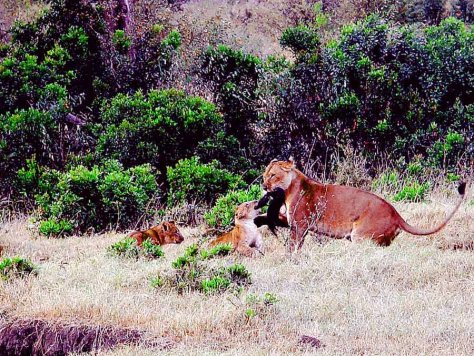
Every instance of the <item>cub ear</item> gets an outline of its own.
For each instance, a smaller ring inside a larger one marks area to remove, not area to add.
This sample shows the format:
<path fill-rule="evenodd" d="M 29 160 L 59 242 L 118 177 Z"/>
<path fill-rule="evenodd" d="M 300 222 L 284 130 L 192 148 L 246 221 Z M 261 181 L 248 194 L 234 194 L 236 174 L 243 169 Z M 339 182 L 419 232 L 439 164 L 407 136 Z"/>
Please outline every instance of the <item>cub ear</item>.
<path fill-rule="evenodd" d="M 169 221 L 169 224 L 175 224 L 175 222 L 176 221 L 173 220 Z"/>
<path fill-rule="evenodd" d="M 163 223 L 163 229 L 166 233 L 169 229 L 169 227 L 167 223 Z"/>
<path fill-rule="evenodd" d="M 245 212 L 240 210 L 239 208 L 235 213 L 235 217 L 236 219 L 240 219 L 244 217 L 245 216 Z"/>

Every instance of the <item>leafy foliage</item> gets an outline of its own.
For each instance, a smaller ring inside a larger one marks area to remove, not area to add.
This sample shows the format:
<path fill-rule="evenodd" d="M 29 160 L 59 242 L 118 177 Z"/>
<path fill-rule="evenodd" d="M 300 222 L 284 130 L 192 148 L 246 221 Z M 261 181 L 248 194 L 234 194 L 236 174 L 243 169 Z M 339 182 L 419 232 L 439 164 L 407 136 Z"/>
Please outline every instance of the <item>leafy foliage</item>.
<path fill-rule="evenodd" d="M 233 220 L 236 207 L 240 204 L 249 201 L 261 199 L 261 188 L 257 185 L 252 185 L 246 190 L 234 190 L 219 198 L 212 209 L 205 214 L 205 220 L 208 225 L 219 230 L 224 230 L 229 227 Z"/>
<path fill-rule="evenodd" d="M 47 171 L 39 177 L 39 184 L 41 193 L 36 196 L 36 202 L 40 208 L 41 232 L 48 234 L 66 234 L 73 231 L 82 232 L 92 229 L 99 231 L 113 226 L 118 229 L 124 229 L 135 223 L 142 215 L 149 216 L 151 212 L 147 208 L 150 199 L 159 192 L 152 168 L 148 165 L 137 166 L 125 170 L 119 162 L 111 160 L 100 166 L 95 165 L 90 168 L 80 165 L 71 167 L 67 172 Z"/>
<path fill-rule="evenodd" d="M 100 156 L 111 157 L 117 159 L 127 167 L 145 163 L 150 163 L 164 174 L 166 166 L 174 165 L 178 160 L 192 155 L 196 149 L 199 143 L 214 136 L 217 132 L 222 123 L 222 119 L 214 105 L 201 98 L 186 96 L 183 91 L 173 90 L 164 90 L 160 91 L 150 91 L 147 96 L 140 92 L 130 95 L 119 94 L 102 106 L 101 123 L 94 127 L 94 131 L 99 137 L 97 150 Z"/>
<path fill-rule="evenodd" d="M 218 161 L 213 161 L 208 164 L 201 164 L 196 156 L 189 159 L 180 160 L 174 168 L 169 167 L 167 171 L 167 177 L 169 188 L 168 202 L 170 205 L 179 202 L 212 202 L 220 195 L 224 194 L 231 189 L 243 187 L 245 185 L 240 176 L 234 174 L 224 169 L 220 169 Z"/>
<path fill-rule="evenodd" d="M 151 280 L 151 285 L 156 288 L 160 288 L 167 287 L 175 290 L 179 293 L 197 291 L 208 294 L 215 293 L 221 293 L 227 291 L 239 291 L 241 287 L 246 286 L 251 283 L 251 275 L 244 265 L 240 264 L 235 264 L 225 267 L 211 268 L 204 263 L 214 257 L 226 255 L 232 248 L 229 246 L 223 245 L 208 251 L 203 249 L 201 252 L 196 244 L 193 244 L 188 247 L 183 255 L 179 257 L 171 264 L 175 271 L 171 276 L 157 276 Z"/>
<path fill-rule="evenodd" d="M 137 244 L 136 238 L 127 237 L 115 243 L 108 248 L 109 254 L 127 258 L 132 258 L 136 259 L 143 256 L 150 258 L 156 258 L 163 257 L 164 253 L 161 246 L 153 244 L 152 239 L 146 239 L 142 244 L 141 249 Z"/>
<path fill-rule="evenodd" d="M 12 258 L 5 258 L 0 261 L 0 280 L 8 280 L 12 278 L 20 278 L 25 277 L 31 274 L 37 274 L 37 267 L 30 261 L 24 258 L 16 256 Z"/>

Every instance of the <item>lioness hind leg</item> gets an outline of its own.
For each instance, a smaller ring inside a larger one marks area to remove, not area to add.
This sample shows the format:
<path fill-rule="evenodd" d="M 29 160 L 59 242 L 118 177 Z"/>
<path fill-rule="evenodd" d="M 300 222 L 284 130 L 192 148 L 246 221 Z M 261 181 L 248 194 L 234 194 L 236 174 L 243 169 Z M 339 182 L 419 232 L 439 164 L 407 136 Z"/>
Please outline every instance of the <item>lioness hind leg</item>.
<path fill-rule="evenodd" d="M 372 240 L 377 244 L 381 246 L 389 246 L 393 240 L 399 233 L 399 229 L 395 227 L 385 226 L 381 228 L 373 227 L 364 228 L 364 227 L 359 225 L 353 228 L 351 232 L 350 237 L 352 242 L 360 242 L 366 240 Z"/>

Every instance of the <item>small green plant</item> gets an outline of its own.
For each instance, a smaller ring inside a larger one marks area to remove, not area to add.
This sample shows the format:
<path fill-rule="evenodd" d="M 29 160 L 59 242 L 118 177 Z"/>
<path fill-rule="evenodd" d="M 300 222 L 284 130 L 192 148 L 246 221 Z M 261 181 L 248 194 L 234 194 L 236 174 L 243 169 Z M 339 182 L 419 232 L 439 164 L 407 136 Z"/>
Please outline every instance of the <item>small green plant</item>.
<path fill-rule="evenodd" d="M 160 276 L 156 276 L 158 277 L 155 277 L 150 280 L 150 284 L 152 288 L 159 288 L 163 286 L 164 285 L 164 281 L 162 277 Z"/>
<path fill-rule="evenodd" d="M 39 232 L 44 235 L 50 237 L 56 237 L 71 233 L 73 230 L 73 225 L 69 221 L 63 220 L 59 220 L 59 221 L 54 218 L 42 221 L 41 220 L 39 227 Z"/>
<path fill-rule="evenodd" d="M 114 255 L 121 257 L 132 258 L 138 258 L 140 254 L 140 250 L 137 245 L 137 241 L 130 237 L 128 237 L 115 243 L 108 248 L 109 254 Z"/>
<path fill-rule="evenodd" d="M 278 302 L 279 300 L 276 295 L 272 293 L 267 292 L 262 296 L 255 294 L 248 294 L 245 299 L 245 317 L 248 322 L 257 317 L 264 318 L 270 313 L 272 312 L 273 308 Z"/>
<path fill-rule="evenodd" d="M 211 278 L 202 280 L 201 283 L 201 290 L 205 293 L 213 293 L 220 292 L 224 291 L 230 286 L 231 282 L 229 279 L 219 276 L 215 276 Z"/>
<path fill-rule="evenodd" d="M 17 278 L 17 277 L 21 278 L 31 274 L 37 274 L 37 267 L 30 261 L 24 258 L 16 256 L 11 258 L 4 258 L 0 263 L 0 279 L 4 280 L 8 280 L 11 278 Z"/>
<path fill-rule="evenodd" d="M 186 266 L 190 265 L 196 262 L 196 257 L 198 253 L 199 248 L 197 244 L 192 244 L 186 248 L 184 255 L 180 256 L 173 262 L 172 263 L 172 267 L 176 269 L 181 269 Z"/>
<path fill-rule="evenodd" d="M 201 250 L 201 259 L 204 259 L 203 260 L 219 256 L 225 256 L 229 254 L 233 249 L 233 245 L 229 243 L 225 243 L 227 244 L 220 244 L 213 247 L 208 250 L 205 249 Z"/>
<path fill-rule="evenodd" d="M 114 44 L 119 52 L 124 53 L 129 49 L 132 43 L 131 39 L 127 36 L 123 30 L 116 30 L 114 34 L 113 35 L 112 40 Z"/>
<path fill-rule="evenodd" d="M 460 175 L 453 173 L 448 172 L 446 176 L 447 181 L 450 182 L 456 182 L 460 180 L 461 179 Z"/>
<path fill-rule="evenodd" d="M 121 257 L 138 259 L 141 255 L 148 258 L 159 258 L 165 256 L 161 246 L 153 244 L 152 239 L 146 239 L 142 244 L 141 248 L 137 245 L 137 241 L 133 238 L 127 237 L 110 246 L 108 249 L 109 254 Z"/>
<path fill-rule="evenodd" d="M 409 183 L 402 188 L 393 198 L 396 202 L 397 201 L 419 202 L 424 200 L 428 191 L 431 185 L 427 182 L 421 184 L 415 181 L 414 182 Z"/>
<path fill-rule="evenodd" d="M 188 247 L 183 255 L 178 257 L 172 264 L 174 271 L 172 275 L 163 277 L 160 276 L 151 280 L 152 286 L 156 288 L 166 286 L 176 289 L 179 293 L 197 291 L 208 294 L 213 293 L 220 293 L 229 290 L 239 292 L 245 286 L 251 283 L 251 275 L 244 265 L 240 264 L 236 264 L 226 267 L 212 268 L 207 266 L 205 262 L 214 257 L 228 254 L 232 247 L 227 245 L 209 250 L 199 250 L 198 244 L 193 244 Z"/>
<path fill-rule="evenodd" d="M 159 245 L 153 244 L 152 240 L 150 239 L 146 239 L 142 244 L 144 255 L 151 258 L 156 258 L 163 257 L 164 253 L 161 246 Z"/>
<path fill-rule="evenodd" d="M 375 190 L 397 190 L 400 184 L 400 177 L 397 171 L 388 171 L 383 173 L 380 176 L 372 181 L 372 189 Z"/>

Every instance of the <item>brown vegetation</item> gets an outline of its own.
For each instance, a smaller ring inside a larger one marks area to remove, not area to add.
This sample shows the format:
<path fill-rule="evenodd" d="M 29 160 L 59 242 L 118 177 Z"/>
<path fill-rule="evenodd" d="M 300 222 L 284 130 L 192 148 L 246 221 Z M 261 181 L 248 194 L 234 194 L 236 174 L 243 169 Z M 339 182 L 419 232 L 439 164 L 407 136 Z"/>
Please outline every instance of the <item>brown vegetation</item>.
<path fill-rule="evenodd" d="M 92 325 L 144 331 L 152 337 L 169 339 L 172 353 L 283 353 L 311 352 L 314 347 L 298 342 L 303 334 L 315 337 L 325 346 L 317 350 L 323 355 L 358 353 L 383 354 L 448 354 L 467 355 L 472 353 L 473 320 L 474 310 L 471 301 L 474 290 L 474 260 L 470 249 L 439 249 L 444 244 L 470 243 L 474 237 L 473 205 L 463 204 L 446 229 L 431 237 L 414 237 L 403 234 L 388 248 L 377 247 L 370 243 L 355 244 L 333 239 L 321 245 L 316 235 L 308 238 L 301 255 L 289 260 L 286 256 L 283 241 L 289 237 L 285 232 L 277 239 L 268 233 L 264 234 L 266 253 L 264 258 L 244 260 L 254 282 L 247 293 L 262 294 L 266 292 L 274 293 L 280 301 L 267 313 L 250 319 L 246 317 L 246 292 L 236 298 L 230 294 L 204 296 L 200 293 L 187 293 L 179 295 L 164 289 L 151 289 L 149 279 L 170 269 L 170 265 L 196 238 L 187 239 L 180 245 L 169 246 L 163 259 L 133 261 L 111 258 L 106 253 L 107 246 L 121 238 L 120 234 L 108 234 L 88 237 L 59 239 L 39 238 L 28 231 L 26 222 L 22 220 L 4 223 L 0 230 L 0 244 L 6 247 L 6 255 L 21 255 L 31 259 L 41 267 L 36 277 L 2 283 L 0 290 L 0 313 L 6 313 L 16 320 L 40 320 L 55 325 Z M 411 223 L 424 228 L 432 226 L 445 217 L 445 211 L 453 207 L 454 199 L 439 193 L 429 198 L 438 203 L 395 203 L 396 209 Z M 141 340 L 138 345 L 120 346 L 112 350 L 98 352 L 104 355 L 155 355 L 157 351 Z M 224 263 L 239 260 L 237 255 L 224 257 Z M 194 236 L 197 231 L 185 229 L 183 235 Z M 222 259 L 214 259 L 208 263 L 223 263 Z M 471 191 L 467 200 L 473 200 Z"/>

